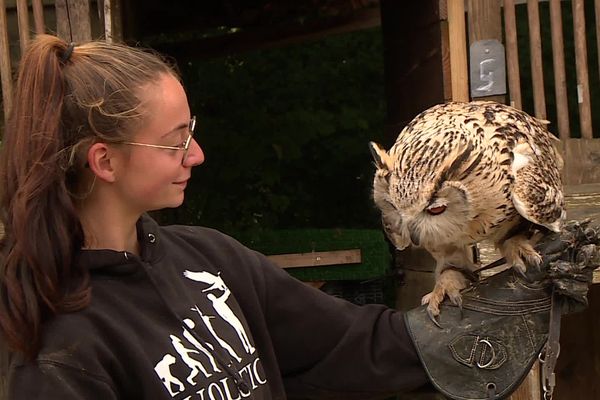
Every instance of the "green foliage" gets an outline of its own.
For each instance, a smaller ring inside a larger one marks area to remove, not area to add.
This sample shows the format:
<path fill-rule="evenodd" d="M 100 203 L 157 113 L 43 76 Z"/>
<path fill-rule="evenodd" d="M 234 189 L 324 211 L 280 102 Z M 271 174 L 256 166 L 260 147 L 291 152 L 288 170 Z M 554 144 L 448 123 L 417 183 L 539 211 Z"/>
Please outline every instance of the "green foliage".
<path fill-rule="evenodd" d="M 192 110 L 198 117 L 197 138 L 206 155 L 206 162 L 194 170 L 192 181 L 186 192 L 186 202 L 182 208 L 161 214 L 163 221 L 200 224 L 228 231 L 252 228 L 267 229 L 275 228 L 378 227 L 379 221 L 370 197 L 370 190 L 373 168 L 367 144 L 369 140 L 382 140 L 385 108 L 385 98 L 383 84 L 383 53 L 380 28 L 366 31 L 327 37 L 321 41 L 180 65 Z"/>

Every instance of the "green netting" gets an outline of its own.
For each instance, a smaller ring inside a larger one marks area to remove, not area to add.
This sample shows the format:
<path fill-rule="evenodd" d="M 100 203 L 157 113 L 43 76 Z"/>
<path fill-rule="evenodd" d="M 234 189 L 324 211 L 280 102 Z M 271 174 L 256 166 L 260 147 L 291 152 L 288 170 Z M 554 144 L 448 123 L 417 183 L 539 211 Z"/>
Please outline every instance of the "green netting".
<path fill-rule="evenodd" d="M 292 268 L 285 269 L 293 276 L 304 281 L 359 280 L 371 279 L 375 277 L 380 277 L 387 274 L 391 266 L 391 255 L 386 241 L 382 232 L 378 230 L 358 229 L 300 229 L 296 230 L 284 230 L 235 233 L 231 235 L 248 247 L 267 255 L 298 253 L 305 253 L 313 251 L 327 251 L 361 249 L 362 260 L 361 264 L 348 264 L 327 266 Z"/>

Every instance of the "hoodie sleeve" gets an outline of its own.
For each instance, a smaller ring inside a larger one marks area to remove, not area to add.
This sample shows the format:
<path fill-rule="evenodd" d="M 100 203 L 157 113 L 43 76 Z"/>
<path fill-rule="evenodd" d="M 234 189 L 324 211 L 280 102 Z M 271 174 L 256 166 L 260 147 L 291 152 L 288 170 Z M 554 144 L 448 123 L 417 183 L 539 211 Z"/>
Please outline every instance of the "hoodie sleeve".
<path fill-rule="evenodd" d="M 40 361 L 35 363 L 19 366 L 12 369 L 8 380 L 7 399 L 16 400 L 30 400 L 35 399 L 54 400 L 97 399 L 107 400 L 118 399 L 110 384 L 99 377 L 93 375 L 84 370 L 78 369 L 58 363 Z"/>
<path fill-rule="evenodd" d="M 289 398 L 362 398 L 410 391 L 427 383 L 426 375 L 406 329 L 402 313 L 380 305 L 358 306 L 315 289 L 297 280 L 262 256 L 258 256 L 261 260 L 265 295 L 263 300 L 269 329 Z"/>

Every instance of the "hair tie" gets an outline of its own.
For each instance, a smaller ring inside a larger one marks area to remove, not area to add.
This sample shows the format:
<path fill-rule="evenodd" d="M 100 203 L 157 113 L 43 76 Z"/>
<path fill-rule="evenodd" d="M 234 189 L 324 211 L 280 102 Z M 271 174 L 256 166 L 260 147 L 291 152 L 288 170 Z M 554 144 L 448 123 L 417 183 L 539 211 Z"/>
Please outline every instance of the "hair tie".
<path fill-rule="evenodd" d="M 61 60 L 63 63 L 67 62 L 70 58 L 73 52 L 75 44 L 72 42 L 70 42 L 66 49 L 61 58 Z"/>

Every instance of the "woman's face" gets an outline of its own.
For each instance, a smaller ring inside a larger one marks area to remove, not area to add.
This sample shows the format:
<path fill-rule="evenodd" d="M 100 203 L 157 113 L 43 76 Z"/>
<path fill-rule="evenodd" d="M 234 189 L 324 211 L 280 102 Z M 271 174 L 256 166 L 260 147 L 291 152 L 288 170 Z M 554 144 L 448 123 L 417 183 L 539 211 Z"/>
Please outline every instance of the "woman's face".
<path fill-rule="evenodd" d="M 115 186 L 117 193 L 132 211 L 138 213 L 181 205 L 184 199 L 184 191 L 191 174 L 191 168 L 204 162 L 204 154 L 197 142 L 191 140 L 185 160 L 183 151 L 135 145 L 117 145 L 122 147 L 115 172 Z M 147 118 L 131 138 L 131 142 L 167 146 L 179 146 L 188 138 L 191 116 L 185 91 L 177 79 L 169 74 L 162 74 L 158 81 L 143 87 L 140 96 Z"/>

